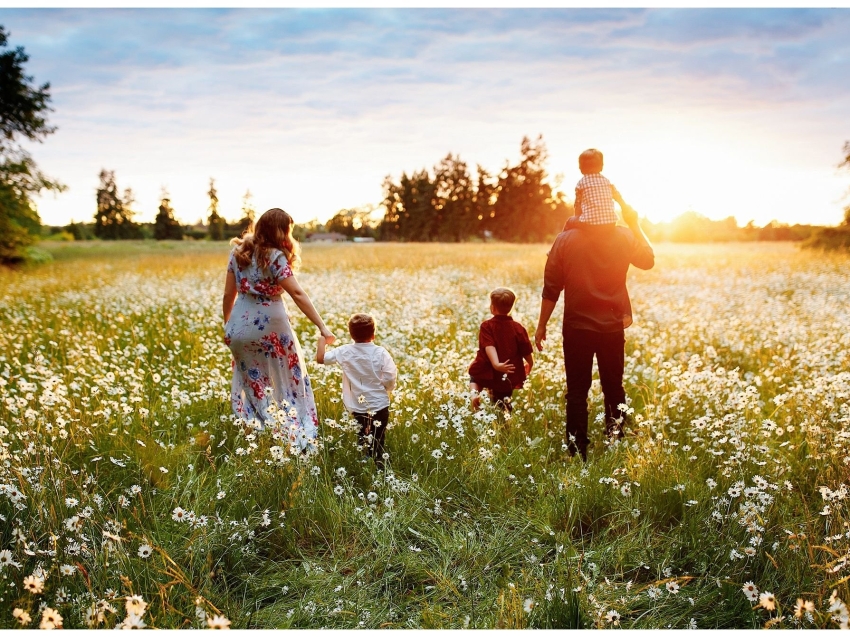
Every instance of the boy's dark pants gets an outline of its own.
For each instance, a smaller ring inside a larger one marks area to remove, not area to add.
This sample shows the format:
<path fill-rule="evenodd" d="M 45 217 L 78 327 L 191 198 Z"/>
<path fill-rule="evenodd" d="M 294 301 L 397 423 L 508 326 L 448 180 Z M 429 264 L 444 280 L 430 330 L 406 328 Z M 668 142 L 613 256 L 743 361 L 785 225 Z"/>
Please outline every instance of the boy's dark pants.
<path fill-rule="evenodd" d="M 361 413 L 357 412 L 353 412 L 354 417 L 360 425 L 360 429 L 358 433 L 358 445 L 365 448 L 367 454 L 373 458 L 378 468 L 383 469 L 384 465 L 384 439 L 389 417 L 389 406 L 370 414 L 367 412 Z M 367 439 L 371 434 L 371 442 Z"/>
<path fill-rule="evenodd" d="M 495 390 L 491 390 L 492 394 L 492 401 L 494 405 L 499 405 L 510 414 L 512 411 L 512 404 L 511 400 L 512 396 L 512 391 L 508 392 L 500 392 Z"/>
<path fill-rule="evenodd" d="M 593 360 L 596 356 L 604 398 L 606 418 L 606 436 L 622 437 L 625 423 L 625 414 L 617 407 L 625 402 L 625 392 L 623 387 L 625 331 L 601 332 L 564 328 L 563 345 L 567 386 L 566 405 L 566 440 L 570 454 L 580 453 L 582 458 L 586 458 L 588 442 L 588 395 L 592 382 Z M 621 423 L 617 424 L 614 419 L 622 419 Z M 570 440 L 571 434 L 575 440 Z"/>

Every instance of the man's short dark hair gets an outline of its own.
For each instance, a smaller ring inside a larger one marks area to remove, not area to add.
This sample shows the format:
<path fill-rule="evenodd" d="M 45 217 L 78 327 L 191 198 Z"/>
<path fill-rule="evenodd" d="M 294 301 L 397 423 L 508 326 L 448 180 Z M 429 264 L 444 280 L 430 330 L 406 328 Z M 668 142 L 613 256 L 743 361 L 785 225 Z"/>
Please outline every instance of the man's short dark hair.
<path fill-rule="evenodd" d="M 355 342 L 368 342 L 374 337 L 375 331 L 375 323 L 372 317 L 366 314 L 359 313 L 351 316 L 348 323 L 349 333 Z"/>

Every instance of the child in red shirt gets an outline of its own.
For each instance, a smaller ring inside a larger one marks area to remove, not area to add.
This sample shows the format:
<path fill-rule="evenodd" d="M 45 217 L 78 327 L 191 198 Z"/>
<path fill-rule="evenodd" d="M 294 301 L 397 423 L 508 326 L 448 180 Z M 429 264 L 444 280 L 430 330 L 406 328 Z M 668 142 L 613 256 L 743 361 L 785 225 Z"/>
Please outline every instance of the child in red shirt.
<path fill-rule="evenodd" d="M 472 408 L 476 411 L 480 406 L 479 392 L 483 389 L 488 389 L 493 402 L 502 406 L 506 411 L 511 411 L 510 399 L 513 389 L 521 388 L 533 365 L 532 347 L 526 329 L 510 317 L 516 298 L 515 293 L 507 288 L 497 288 L 490 293 L 492 318 L 482 323 L 479 332 L 479 347 L 476 357 L 468 370 L 470 377 L 470 389 L 473 395 Z M 524 358 L 523 364 L 518 367 L 514 362 Z"/>

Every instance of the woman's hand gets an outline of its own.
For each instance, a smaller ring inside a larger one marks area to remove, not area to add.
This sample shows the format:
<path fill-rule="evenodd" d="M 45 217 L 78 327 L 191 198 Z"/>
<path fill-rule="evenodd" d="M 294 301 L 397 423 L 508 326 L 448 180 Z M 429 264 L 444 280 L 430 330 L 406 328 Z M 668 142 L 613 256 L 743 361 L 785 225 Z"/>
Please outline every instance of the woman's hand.
<path fill-rule="evenodd" d="M 334 343 L 336 339 L 335 335 L 331 332 L 326 329 L 321 332 L 321 336 L 325 339 L 325 343 L 329 345 Z"/>

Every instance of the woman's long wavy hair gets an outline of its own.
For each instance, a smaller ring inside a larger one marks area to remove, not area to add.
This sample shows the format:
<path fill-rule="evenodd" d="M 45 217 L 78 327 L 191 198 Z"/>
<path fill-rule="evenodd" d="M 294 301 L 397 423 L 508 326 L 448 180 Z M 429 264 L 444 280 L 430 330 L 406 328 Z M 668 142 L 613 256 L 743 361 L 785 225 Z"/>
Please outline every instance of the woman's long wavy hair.
<path fill-rule="evenodd" d="M 255 256 L 258 267 L 262 269 L 267 268 L 270 262 L 269 253 L 271 249 L 277 249 L 283 252 L 291 268 L 295 270 L 300 263 L 300 245 L 292 236 L 293 220 L 285 211 L 279 208 L 273 208 L 268 210 L 244 232 L 241 238 L 233 238 L 229 243 L 235 246 L 235 258 L 240 268 L 248 267 Z"/>

